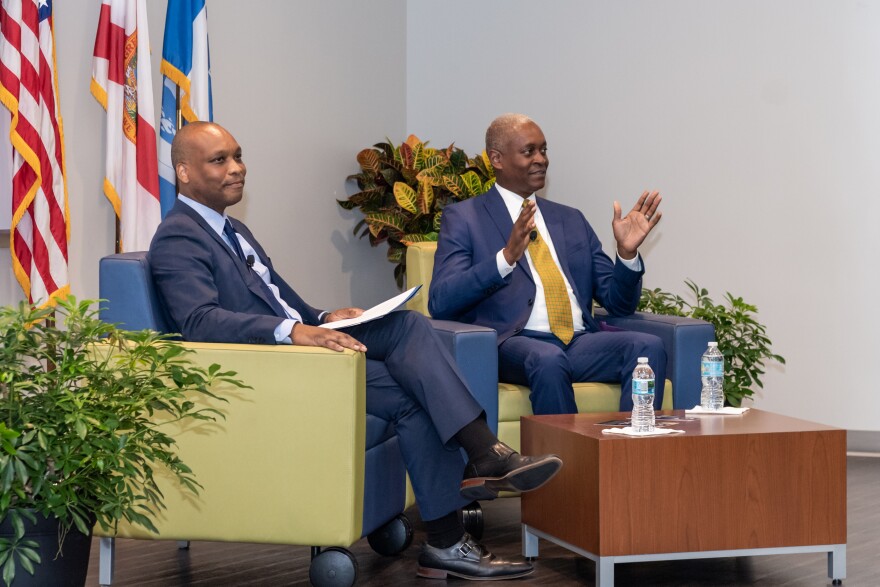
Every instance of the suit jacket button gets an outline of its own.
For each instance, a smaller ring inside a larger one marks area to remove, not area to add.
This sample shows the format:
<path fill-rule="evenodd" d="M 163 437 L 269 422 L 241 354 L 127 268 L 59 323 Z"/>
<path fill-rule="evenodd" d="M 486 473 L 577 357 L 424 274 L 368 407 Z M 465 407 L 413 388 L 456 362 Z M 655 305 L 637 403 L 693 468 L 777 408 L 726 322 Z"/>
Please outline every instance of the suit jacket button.
<path fill-rule="evenodd" d="M 533 306 L 534 302 L 534 299 L 532 298 L 531 297 L 528 301 L 528 306 Z"/>
<path fill-rule="evenodd" d="M 522 327 L 517 326 L 514 330 L 515 333 L 518 333 L 522 331 Z"/>

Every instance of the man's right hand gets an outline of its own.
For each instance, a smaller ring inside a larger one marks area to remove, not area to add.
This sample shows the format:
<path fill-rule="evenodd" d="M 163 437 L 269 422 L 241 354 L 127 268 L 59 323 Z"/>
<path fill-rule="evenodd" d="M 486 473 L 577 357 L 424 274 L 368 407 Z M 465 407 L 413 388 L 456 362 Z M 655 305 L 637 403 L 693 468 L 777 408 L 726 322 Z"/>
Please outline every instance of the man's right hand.
<path fill-rule="evenodd" d="M 297 322 L 293 327 L 290 335 L 291 341 L 295 345 L 324 347 L 332 350 L 340 352 L 347 348 L 359 352 L 366 352 L 367 348 L 363 344 L 347 334 L 337 330 L 312 326 Z"/>
<path fill-rule="evenodd" d="M 524 200 L 524 205 L 513 227 L 507 243 L 503 251 L 504 257 L 508 264 L 512 266 L 521 259 L 531 240 L 530 236 L 532 231 L 537 230 L 534 218 L 537 206 L 536 203 L 530 200 Z"/>

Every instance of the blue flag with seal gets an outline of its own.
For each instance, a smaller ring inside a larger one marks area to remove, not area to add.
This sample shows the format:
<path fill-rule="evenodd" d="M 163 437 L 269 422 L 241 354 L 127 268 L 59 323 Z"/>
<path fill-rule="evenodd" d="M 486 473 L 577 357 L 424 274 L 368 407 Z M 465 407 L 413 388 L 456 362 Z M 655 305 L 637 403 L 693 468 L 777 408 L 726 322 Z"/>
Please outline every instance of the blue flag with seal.
<path fill-rule="evenodd" d="M 161 70 L 163 81 L 159 152 L 160 195 L 162 218 L 172 208 L 176 199 L 176 176 L 171 161 L 171 143 L 179 126 L 196 120 L 213 121 L 210 64 L 208 38 L 206 0 L 168 0 L 162 56 Z"/>

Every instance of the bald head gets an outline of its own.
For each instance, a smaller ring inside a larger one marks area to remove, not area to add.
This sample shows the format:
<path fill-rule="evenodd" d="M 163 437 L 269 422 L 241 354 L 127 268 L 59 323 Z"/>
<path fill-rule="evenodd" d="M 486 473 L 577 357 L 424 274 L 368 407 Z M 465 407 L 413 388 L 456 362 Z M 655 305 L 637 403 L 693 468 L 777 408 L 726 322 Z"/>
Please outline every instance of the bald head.
<path fill-rule="evenodd" d="M 535 124 L 528 116 L 516 113 L 508 113 L 500 116 L 493 120 L 486 132 L 485 140 L 487 153 L 492 150 L 499 151 L 503 151 L 505 146 L 520 126 L 530 123 Z"/>
<path fill-rule="evenodd" d="M 193 148 L 193 143 L 198 134 L 209 129 L 221 130 L 225 132 L 225 129 L 221 126 L 212 122 L 202 121 L 195 121 L 187 124 L 177 131 L 173 140 L 171 150 L 172 168 L 176 170 L 179 163 L 186 161 L 191 157 Z"/>

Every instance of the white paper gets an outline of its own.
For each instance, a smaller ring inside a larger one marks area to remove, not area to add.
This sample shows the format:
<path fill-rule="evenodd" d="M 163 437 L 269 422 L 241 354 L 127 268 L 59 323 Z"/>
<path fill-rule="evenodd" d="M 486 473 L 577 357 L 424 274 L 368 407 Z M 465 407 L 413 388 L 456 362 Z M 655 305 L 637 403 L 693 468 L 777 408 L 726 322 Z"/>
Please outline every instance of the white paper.
<path fill-rule="evenodd" d="M 401 307 L 413 297 L 419 290 L 422 286 L 418 285 L 410 289 L 363 312 L 359 317 L 329 322 L 320 325 L 321 328 L 338 329 L 358 325 L 364 323 L 380 318 Z"/>
<path fill-rule="evenodd" d="M 740 407 L 738 408 L 730 406 L 726 406 L 719 410 L 709 410 L 703 409 L 699 404 L 693 408 L 686 410 L 686 414 L 703 415 L 740 415 L 751 409 L 748 407 Z"/>

